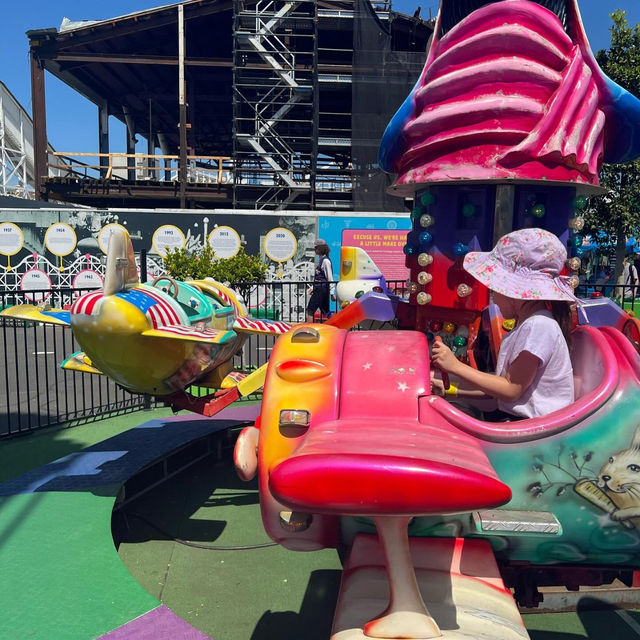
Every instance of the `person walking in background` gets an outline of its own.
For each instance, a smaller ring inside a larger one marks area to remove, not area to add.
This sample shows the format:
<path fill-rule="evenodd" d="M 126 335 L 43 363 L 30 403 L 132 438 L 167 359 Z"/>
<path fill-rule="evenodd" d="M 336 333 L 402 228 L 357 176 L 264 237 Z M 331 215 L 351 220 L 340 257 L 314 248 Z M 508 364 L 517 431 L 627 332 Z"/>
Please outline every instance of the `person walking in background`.
<path fill-rule="evenodd" d="M 623 301 L 628 298 L 633 298 L 638 284 L 638 272 L 633 262 L 632 258 L 628 255 L 625 255 L 623 262 L 623 268 L 621 276 L 622 292 L 622 299 Z"/>
<path fill-rule="evenodd" d="M 632 263 L 635 268 L 636 272 L 639 281 L 635 289 L 634 297 L 640 297 L 640 253 L 634 253 L 632 256 Z"/>
<path fill-rule="evenodd" d="M 335 285 L 331 285 L 333 278 L 332 264 L 329 257 L 330 249 L 327 243 L 323 239 L 317 238 L 314 243 L 314 248 L 317 258 L 317 262 L 315 268 L 313 285 L 310 290 L 311 295 L 307 307 L 307 322 L 313 322 L 315 312 L 319 309 L 324 316 L 328 316 L 330 312 L 330 298 L 336 299 L 333 290 Z"/>

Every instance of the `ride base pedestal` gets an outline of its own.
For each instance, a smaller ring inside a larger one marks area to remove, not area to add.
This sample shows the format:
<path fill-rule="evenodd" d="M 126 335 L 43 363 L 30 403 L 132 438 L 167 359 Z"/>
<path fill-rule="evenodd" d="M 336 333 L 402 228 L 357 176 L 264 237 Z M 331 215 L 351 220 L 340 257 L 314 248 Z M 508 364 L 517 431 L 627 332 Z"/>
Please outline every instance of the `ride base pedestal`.
<path fill-rule="evenodd" d="M 523 640 L 530 638 L 511 594 L 502 581 L 489 543 L 483 540 L 455 538 L 410 538 L 409 547 L 420 593 L 429 612 L 437 624 L 441 638 L 448 640 Z M 344 570 L 333 626 L 331 640 L 368 640 L 373 637 L 364 633 L 365 625 L 382 614 L 390 601 L 390 591 L 383 547 L 375 535 L 359 534 L 355 539 Z"/>

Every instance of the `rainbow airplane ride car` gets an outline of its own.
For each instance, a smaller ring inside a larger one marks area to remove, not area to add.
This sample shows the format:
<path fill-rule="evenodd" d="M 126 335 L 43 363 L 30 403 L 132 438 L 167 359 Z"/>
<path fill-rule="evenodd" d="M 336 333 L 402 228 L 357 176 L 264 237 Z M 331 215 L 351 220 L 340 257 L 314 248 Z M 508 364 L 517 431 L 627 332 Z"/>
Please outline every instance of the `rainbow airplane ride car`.
<path fill-rule="evenodd" d="M 383 135 L 380 166 L 397 176 L 391 192 L 414 198 L 413 225 L 404 248 L 410 279 L 407 301 L 374 290 L 357 297 L 358 310 L 387 304 L 399 330 L 348 332 L 342 322 L 354 302 L 322 324 L 299 325 L 278 339 L 269 361 L 259 422 L 243 431 L 236 444 L 235 463 L 242 478 L 258 477 L 263 521 L 268 534 L 287 548 L 306 551 L 328 547 L 348 549 L 331 640 L 382 638 L 507 640 L 529 638 L 517 606 L 536 606 L 542 598 L 538 586 L 607 584 L 617 577 L 630 584 L 632 573 L 640 568 L 640 356 L 630 340 L 635 326 L 607 299 L 586 301 L 572 331 L 575 398 L 571 405 L 546 416 L 495 424 L 470 415 L 430 391 L 430 348 L 437 337 L 448 343 L 466 364 L 492 372 L 504 325 L 486 289 L 461 268 L 466 252 L 491 249 L 497 239 L 514 229 L 538 226 L 557 234 L 570 250 L 565 271 L 578 277 L 585 197 L 602 192 L 598 175 L 602 162 L 621 163 L 640 158 L 640 101 L 603 75 L 590 50 L 575 0 L 442 0 L 423 73 Z"/>
<path fill-rule="evenodd" d="M 240 295 L 229 287 L 210 279 L 182 282 L 165 275 L 157 277 L 151 284 L 140 283 L 131 242 L 127 231 L 118 229 L 110 237 L 104 288 L 80 295 L 68 310 L 51 308 L 46 305 L 19 305 L 3 310 L 1 316 L 37 322 L 70 326 L 82 350 L 69 356 L 60 366 L 66 369 L 107 376 L 129 391 L 160 397 L 172 406 L 211 415 L 239 397 L 251 393 L 263 385 L 264 368 L 246 377 L 232 370 L 232 358 L 241 349 L 250 333 L 279 335 L 291 329 L 289 323 L 251 318 Z M 194 385 L 223 391 L 197 398 L 188 394 L 187 389 Z"/>

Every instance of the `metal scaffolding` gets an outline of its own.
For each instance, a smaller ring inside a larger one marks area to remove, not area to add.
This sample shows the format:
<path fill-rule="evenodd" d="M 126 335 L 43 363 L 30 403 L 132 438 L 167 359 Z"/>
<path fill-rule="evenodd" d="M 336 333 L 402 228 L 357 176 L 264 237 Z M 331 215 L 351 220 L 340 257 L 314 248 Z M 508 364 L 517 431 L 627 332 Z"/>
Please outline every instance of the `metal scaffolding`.
<path fill-rule="evenodd" d="M 425 49 L 434 24 L 392 11 L 387 0 L 189 0 L 103 21 L 29 31 L 33 116 L 33 137 L 32 174 L 40 198 L 98 206 L 138 206 L 141 201 L 152 207 L 198 207 L 233 206 L 240 209 L 273 210 L 300 209 L 318 210 L 395 211 L 402 201 L 386 202 L 386 179 L 377 165 L 376 148 L 388 120 L 411 89 L 422 68 Z M 92 101 L 99 110 L 97 167 L 81 165 L 72 149 L 50 160 L 46 142 L 45 71 L 52 74 Z M 109 152 L 108 117 L 126 124 L 126 154 Z M 137 172 L 136 140 L 147 138 L 146 172 Z M 154 164 L 158 144 L 164 159 L 178 163 L 163 167 Z M 193 175 L 206 175 L 212 179 L 194 182 Z M 11 157 L 20 168 L 20 157 Z"/>
<path fill-rule="evenodd" d="M 35 199 L 34 182 L 34 170 L 33 123 L 31 118 L 27 112 L 4 84 L 0 81 L 0 195 L 31 199 Z M 51 145 L 47 145 L 47 156 L 51 164 L 58 163 L 58 167 L 51 170 L 51 175 L 61 175 L 66 171 L 67 161 L 56 160 L 53 155 L 55 151 Z"/>
<path fill-rule="evenodd" d="M 9 195 L 24 198 L 33 198 L 33 128 L 31 118 L 3 83 L 0 83 L 0 195 L 5 196 Z"/>
<path fill-rule="evenodd" d="M 235 0 L 234 4 L 233 97 L 234 123 L 233 133 L 234 155 L 236 167 L 234 185 L 234 208 L 285 209 L 295 202 L 295 208 L 314 206 L 315 167 L 317 154 L 317 36 L 316 2 L 312 0 L 293 2 L 274 0 L 251 2 Z"/>

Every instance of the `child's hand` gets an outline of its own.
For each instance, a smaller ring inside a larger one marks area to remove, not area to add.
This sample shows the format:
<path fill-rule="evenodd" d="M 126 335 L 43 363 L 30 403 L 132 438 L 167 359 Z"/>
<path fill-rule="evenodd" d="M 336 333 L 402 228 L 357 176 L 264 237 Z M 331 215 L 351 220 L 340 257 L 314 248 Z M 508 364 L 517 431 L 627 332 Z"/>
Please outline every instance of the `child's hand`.
<path fill-rule="evenodd" d="M 431 394 L 443 397 L 445 396 L 444 382 L 440 379 L 435 377 L 433 369 L 430 373 L 431 383 Z"/>
<path fill-rule="evenodd" d="M 431 361 L 434 366 L 446 372 L 452 372 L 458 363 L 459 362 L 453 353 L 442 341 L 441 336 L 436 336 L 432 349 L 432 356 Z"/>

